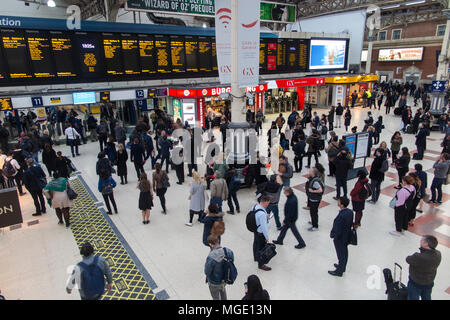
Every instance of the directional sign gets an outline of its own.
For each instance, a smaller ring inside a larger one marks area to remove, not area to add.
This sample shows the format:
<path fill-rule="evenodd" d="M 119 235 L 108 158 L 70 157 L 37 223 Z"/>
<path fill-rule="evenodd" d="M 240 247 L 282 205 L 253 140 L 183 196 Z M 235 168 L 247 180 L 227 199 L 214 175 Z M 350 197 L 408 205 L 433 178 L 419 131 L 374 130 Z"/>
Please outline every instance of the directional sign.
<path fill-rule="evenodd" d="M 145 90 L 136 90 L 136 98 L 139 99 L 143 99 L 145 98 L 144 91 Z"/>
<path fill-rule="evenodd" d="M 432 82 L 431 91 L 434 92 L 444 92 L 447 87 L 448 83 L 448 81 L 434 81 Z"/>
<path fill-rule="evenodd" d="M 34 107 L 42 107 L 43 105 L 43 101 L 42 97 L 31 97 L 32 105 Z"/>

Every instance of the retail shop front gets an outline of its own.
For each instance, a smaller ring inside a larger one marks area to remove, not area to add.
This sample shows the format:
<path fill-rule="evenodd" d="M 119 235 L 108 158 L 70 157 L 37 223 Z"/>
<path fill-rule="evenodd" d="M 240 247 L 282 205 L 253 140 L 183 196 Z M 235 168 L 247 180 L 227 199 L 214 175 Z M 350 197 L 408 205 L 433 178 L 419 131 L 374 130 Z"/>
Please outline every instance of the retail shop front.
<path fill-rule="evenodd" d="M 379 80 L 379 75 L 358 75 L 356 76 L 344 76 L 326 77 L 325 82 L 327 85 L 329 94 L 328 95 L 328 105 L 332 105 L 336 106 L 340 102 L 343 106 L 347 106 L 351 104 L 351 94 L 356 91 L 358 98 L 355 105 L 362 105 L 363 101 L 363 97 L 364 91 L 368 91 L 372 92 L 374 88 L 374 84 Z"/>

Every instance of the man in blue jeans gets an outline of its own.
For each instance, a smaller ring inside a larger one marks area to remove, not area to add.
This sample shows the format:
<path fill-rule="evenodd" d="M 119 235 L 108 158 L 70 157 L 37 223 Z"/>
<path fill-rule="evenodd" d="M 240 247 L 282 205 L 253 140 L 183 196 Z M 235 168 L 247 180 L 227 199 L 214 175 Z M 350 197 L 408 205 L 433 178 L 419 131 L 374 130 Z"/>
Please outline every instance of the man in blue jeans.
<path fill-rule="evenodd" d="M 449 169 L 450 164 L 449 157 L 448 153 L 442 153 L 439 160 L 435 162 L 433 166 L 434 170 L 434 177 L 430 188 L 432 196 L 429 203 L 442 203 L 442 186 L 446 179 Z M 436 189 L 438 194 L 436 199 Z"/>
<path fill-rule="evenodd" d="M 419 300 L 420 297 L 423 300 L 431 300 L 431 295 L 435 277 L 436 277 L 437 269 L 441 261 L 441 253 L 436 249 L 438 242 L 434 236 L 430 235 L 426 235 L 421 238 L 419 252 L 413 254 L 407 257 L 406 261 L 409 265 L 409 279 L 407 288 L 408 290 L 408 300 Z"/>

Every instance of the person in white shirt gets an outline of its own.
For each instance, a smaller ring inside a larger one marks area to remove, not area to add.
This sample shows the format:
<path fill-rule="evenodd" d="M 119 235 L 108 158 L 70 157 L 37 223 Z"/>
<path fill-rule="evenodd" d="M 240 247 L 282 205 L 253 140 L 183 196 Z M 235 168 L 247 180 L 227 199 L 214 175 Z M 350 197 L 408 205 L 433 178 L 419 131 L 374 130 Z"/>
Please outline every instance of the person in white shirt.
<path fill-rule="evenodd" d="M 70 123 L 68 123 L 67 126 L 66 130 L 65 128 L 65 133 L 67 140 L 68 145 L 70 145 L 71 149 L 72 156 L 75 157 L 77 154 L 77 156 L 81 155 L 79 153 L 77 139 L 81 137 L 77 130 L 72 127 Z M 74 147 L 75 149 L 76 155 L 74 152 Z"/>
<path fill-rule="evenodd" d="M 14 187 L 14 180 L 16 183 L 16 185 L 20 195 L 21 196 L 25 194 L 23 191 L 22 186 L 22 182 L 23 170 L 21 170 L 21 166 L 19 164 L 16 159 L 13 158 L 14 153 L 12 151 L 8 151 L 8 155 L 6 159 L 4 161 L 4 165 L 2 169 L 6 176 L 8 180 L 8 186 L 10 187 Z M 14 169 L 15 172 L 8 173 L 6 166 L 9 162 L 15 170 Z"/>

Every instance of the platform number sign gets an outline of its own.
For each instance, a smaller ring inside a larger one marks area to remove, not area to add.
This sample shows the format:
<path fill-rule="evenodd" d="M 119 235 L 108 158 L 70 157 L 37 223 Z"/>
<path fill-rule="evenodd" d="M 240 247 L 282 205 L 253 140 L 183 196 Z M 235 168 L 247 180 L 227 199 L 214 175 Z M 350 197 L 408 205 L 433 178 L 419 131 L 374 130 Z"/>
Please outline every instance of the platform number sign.
<path fill-rule="evenodd" d="M 31 98 L 32 106 L 35 107 L 42 107 L 43 105 L 43 98 L 41 97 L 33 97 Z"/>
<path fill-rule="evenodd" d="M 139 99 L 143 99 L 145 98 L 144 91 L 145 90 L 136 90 L 136 98 Z"/>
<path fill-rule="evenodd" d="M 136 100 L 137 105 L 140 110 L 143 111 L 148 111 L 148 109 L 147 100 L 145 99 L 141 100 Z"/>
<path fill-rule="evenodd" d="M 444 92 L 447 87 L 448 83 L 448 81 L 434 81 L 432 82 L 432 86 L 431 88 L 432 92 Z"/>

